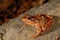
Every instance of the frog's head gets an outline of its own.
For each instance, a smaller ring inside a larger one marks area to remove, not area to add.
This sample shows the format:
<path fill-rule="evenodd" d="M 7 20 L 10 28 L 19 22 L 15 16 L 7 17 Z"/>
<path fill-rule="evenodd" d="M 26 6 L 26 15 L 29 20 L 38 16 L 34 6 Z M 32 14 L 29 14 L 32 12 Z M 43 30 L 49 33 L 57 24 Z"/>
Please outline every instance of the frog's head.
<path fill-rule="evenodd" d="M 34 24 L 34 16 L 33 16 L 26 14 L 25 14 L 22 19 L 22 21 L 26 22 L 25 23 L 33 26 Z"/>

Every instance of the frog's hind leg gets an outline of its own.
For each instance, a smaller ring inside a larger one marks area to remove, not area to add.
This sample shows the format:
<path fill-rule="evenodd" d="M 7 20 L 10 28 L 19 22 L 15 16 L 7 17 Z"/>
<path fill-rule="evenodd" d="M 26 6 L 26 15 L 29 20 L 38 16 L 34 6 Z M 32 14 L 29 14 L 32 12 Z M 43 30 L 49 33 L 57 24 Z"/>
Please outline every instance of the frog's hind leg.
<path fill-rule="evenodd" d="M 38 37 L 41 33 L 42 32 L 41 28 L 36 27 L 37 29 L 37 30 L 36 34 L 33 35 L 33 39 L 34 38 Z"/>

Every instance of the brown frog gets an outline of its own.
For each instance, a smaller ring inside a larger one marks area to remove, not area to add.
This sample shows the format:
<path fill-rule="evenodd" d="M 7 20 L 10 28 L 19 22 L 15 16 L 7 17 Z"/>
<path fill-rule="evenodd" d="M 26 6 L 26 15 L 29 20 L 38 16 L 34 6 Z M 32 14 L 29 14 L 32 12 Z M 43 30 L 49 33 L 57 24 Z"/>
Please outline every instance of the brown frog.
<path fill-rule="evenodd" d="M 30 15 L 25 14 L 25 15 L 22 19 L 24 23 L 25 21 L 25 23 L 36 27 L 37 29 L 37 33 L 33 35 L 33 39 L 34 38 L 40 35 L 44 32 L 45 32 L 52 27 L 52 25 L 54 22 L 54 20 L 52 16 L 50 15 L 42 14 Z"/>

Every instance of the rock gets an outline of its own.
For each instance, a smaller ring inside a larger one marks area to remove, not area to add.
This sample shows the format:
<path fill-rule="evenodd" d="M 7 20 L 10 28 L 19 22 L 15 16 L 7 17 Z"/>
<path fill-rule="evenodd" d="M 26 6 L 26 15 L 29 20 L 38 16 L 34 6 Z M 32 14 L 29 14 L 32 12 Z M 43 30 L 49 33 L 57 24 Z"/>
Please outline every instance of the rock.
<path fill-rule="evenodd" d="M 0 26 L 0 30 L 2 34 L 3 33 L 2 37 L 3 39 L 4 40 L 56 40 L 56 36 L 59 36 L 60 38 L 60 0 L 51 0 L 51 1 L 39 7 L 35 7 L 30 10 L 27 12 L 25 12 L 31 15 L 33 15 L 38 13 L 41 14 L 39 13 L 44 14 L 46 14 L 54 16 L 55 23 L 52 27 L 51 30 L 50 30 L 38 37 L 34 39 L 31 37 L 35 32 L 36 30 L 37 29 L 29 25 L 23 23 L 21 19 L 23 18 L 21 17 L 25 14 L 23 14 L 18 17 L 14 19 L 12 19 L 7 23 L 4 24 Z M 4 29 L 4 30 L 3 31 L 3 29 Z M 5 31 L 6 31 L 6 32 L 5 33 Z M 0 38 L 1 38 L 1 37 L 0 36 Z"/>

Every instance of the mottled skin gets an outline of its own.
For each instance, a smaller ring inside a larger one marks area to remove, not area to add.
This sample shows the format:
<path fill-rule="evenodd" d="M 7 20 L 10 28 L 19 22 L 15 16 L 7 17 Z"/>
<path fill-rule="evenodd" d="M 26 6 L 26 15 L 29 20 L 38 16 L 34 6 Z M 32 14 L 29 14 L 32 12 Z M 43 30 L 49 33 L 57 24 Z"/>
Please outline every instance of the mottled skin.
<path fill-rule="evenodd" d="M 47 31 L 50 27 L 51 29 L 51 25 L 52 25 L 54 21 L 52 16 L 44 14 L 39 15 L 41 14 L 32 15 L 34 16 L 28 15 L 26 14 L 23 18 L 22 20 L 27 24 L 34 26 L 37 28 L 37 33 L 33 35 L 33 39 L 34 38 L 40 35 L 44 32 Z"/>

